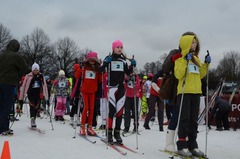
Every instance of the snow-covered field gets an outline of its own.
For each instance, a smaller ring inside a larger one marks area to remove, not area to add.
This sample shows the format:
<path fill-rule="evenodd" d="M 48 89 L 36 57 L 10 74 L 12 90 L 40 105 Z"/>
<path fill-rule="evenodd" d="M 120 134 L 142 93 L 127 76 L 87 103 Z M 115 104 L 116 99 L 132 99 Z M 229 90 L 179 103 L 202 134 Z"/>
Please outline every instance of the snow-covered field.
<path fill-rule="evenodd" d="M 146 130 L 142 127 L 144 121 L 140 121 L 140 126 L 139 128 L 141 131 L 139 136 L 134 135 L 127 137 L 123 137 L 123 143 L 127 146 L 139 152 L 139 154 L 133 153 L 124 149 L 121 150 L 128 153 L 125 157 L 110 147 L 107 147 L 99 138 L 91 137 L 92 140 L 96 140 L 95 145 L 83 139 L 77 135 L 76 138 L 73 138 L 75 130 L 69 125 L 68 119 L 65 124 L 62 124 L 53 120 L 54 131 L 52 130 L 49 118 L 37 119 L 37 126 L 40 128 L 45 130 L 45 134 L 39 134 L 38 132 L 29 130 L 30 120 L 25 113 L 19 119 L 21 120 L 15 122 L 12 128 L 14 131 L 14 136 L 10 137 L 6 137 L 0 136 L 0 144 L 2 148 L 4 141 L 9 141 L 11 155 L 12 159 L 77 159 L 81 158 L 86 159 L 123 159 L 127 158 L 132 159 L 169 159 L 170 155 L 158 150 L 163 148 L 164 150 L 167 126 L 164 127 L 164 132 L 160 132 L 156 122 L 152 125 L 151 130 Z M 240 130 L 234 131 L 221 131 L 223 132 L 215 131 L 214 126 L 213 129 L 208 133 L 207 154 L 210 159 L 239 159 L 240 157 L 239 147 L 240 141 Z M 205 152 L 205 141 L 206 135 L 205 126 L 199 126 L 198 142 L 201 150 Z M 99 132 L 99 136 L 104 136 L 104 132 Z M 78 126 L 77 133 L 80 131 Z M 70 119 L 66 115 L 65 118 Z"/>

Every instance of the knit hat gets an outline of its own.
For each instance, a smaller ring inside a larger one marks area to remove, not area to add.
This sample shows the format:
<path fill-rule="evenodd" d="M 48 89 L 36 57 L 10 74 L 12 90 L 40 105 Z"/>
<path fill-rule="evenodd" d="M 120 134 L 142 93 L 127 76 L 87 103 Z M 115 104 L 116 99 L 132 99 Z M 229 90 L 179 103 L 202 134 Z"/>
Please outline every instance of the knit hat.
<path fill-rule="evenodd" d="M 65 75 L 65 74 L 64 70 L 60 70 L 59 72 L 59 76 L 63 75 L 64 77 Z"/>
<path fill-rule="evenodd" d="M 153 77 L 153 74 L 152 73 L 148 73 L 148 77 Z"/>
<path fill-rule="evenodd" d="M 113 50 L 118 47 L 121 46 L 119 47 L 123 47 L 123 43 L 119 40 L 117 40 L 113 42 L 112 45 L 112 50 Z"/>
<path fill-rule="evenodd" d="M 98 57 L 96 52 L 89 52 L 87 55 L 85 60 L 88 61 L 93 60 L 98 63 L 99 63 Z"/>
<path fill-rule="evenodd" d="M 39 65 L 35 62 L 32 66 L 32 71 L 35 70 L 41 71 L 40 70 L 40 69 Z"/>

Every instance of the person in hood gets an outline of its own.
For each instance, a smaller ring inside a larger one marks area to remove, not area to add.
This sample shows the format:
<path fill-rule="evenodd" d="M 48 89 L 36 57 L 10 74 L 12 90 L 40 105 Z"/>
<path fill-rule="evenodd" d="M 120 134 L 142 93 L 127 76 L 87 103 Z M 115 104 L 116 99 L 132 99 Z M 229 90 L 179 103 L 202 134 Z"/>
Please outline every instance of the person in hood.
<path fill-rule="evenodd" d="M 198 123 L 197 124 L 199 110 L 200 100 L 200 95 L 202 94 L 201 83 L 201 79 L 205 77 L 207 73 L 209 65 L 211 61 L 211 58 L 209 54 L 205 56 L 205 62 L 201 63 L 200 59 L 198 58 L 198 54 L 196 51 L 199 39 L 193 35 L 184 35 L 180 38 L 179 45 L 180 50 L 182 56 L 175 61 L 174 72 L 175 77 L 178 79 L 177 94 L 177 101 L 176 105 L 179 107 L 179 111 L 180 119 L 178 127 L 178 135 L 177 148 L 179 154 L 188 157 L 193 155 L 198 156 L 204 156 L 204 153 L 198 149 L 197 139 L 197 135 Z"/>
<path fill-rule="evenodd" d="M 24 75 L 28 70 L 27 64 L 22 56 L 18 54 L 18 49 L 19 51 L 20 46 L 19 42 L 17 40 L 13 39 L 14 40 L 10 40 L 7 46 L 5 51 L 1 54 L 0 55 L 0 134 L 3 135 L 13 135 L 13 131 L 9 129 L 9 115 L 11 111 L 12 106 L 14 103 L 14 90 L 17 86 L 20 79 L 22 75 Z"/>
<path fill-rule="evenodd" d="M 35 62 L 32 66 L 32 71 L 25 76 L 22 87 L 21 88 L 19 100 L 20 105 L 23 105 L 23 100 L 27 95 L 27 97 L 29 101 L 30 110 L 31 128 L 35 128 L 37 127 L 36 122 L 36 118 L 39 112 L 40 108 L 41 101 L 43 100 L 43 96 L 48 102 L 48 91 L 46 81 L 43 74 L 40 72 L 40 68 L 38 64 L 36 63 Z"/>
<path fill-rule="evenodd" d="M 212 119 L 215 115 L 216 127 L 217 127 L 216 130 L 221 131 L 223 130 L 223 126 L 225 131 L 226 130 L 229 130 L 229 125 L 228 116 L 231 109 L 231 105 L 227 101 L 223 99 L 219 96 L 218 95 L 215 99 L 215 103 L 213 108 L 211 112 L 211 117 Z"/>

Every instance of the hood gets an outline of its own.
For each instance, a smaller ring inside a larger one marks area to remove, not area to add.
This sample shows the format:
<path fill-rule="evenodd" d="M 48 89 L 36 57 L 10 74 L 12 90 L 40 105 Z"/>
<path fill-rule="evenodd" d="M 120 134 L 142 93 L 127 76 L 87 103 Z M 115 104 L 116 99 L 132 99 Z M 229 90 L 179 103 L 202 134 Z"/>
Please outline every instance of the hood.
<path fill-rule="evenodd" d="M 192 43 L 192 42 L 195 37 L 196 36 L 190 35 L 186 35 L 182 36 L 179 42 L 179 46 L 181 50 L 181 53 L 183 57 L 187 55 L 189 53 Z"/>
<path fill-rule="evenodd" d="M 6 49 L 14 52 L 18 52 L 18 51 L 20 47 L 20 45 L 18 41 L 14 39 L 12 40 L 10 40 L 6 48 Z"/>

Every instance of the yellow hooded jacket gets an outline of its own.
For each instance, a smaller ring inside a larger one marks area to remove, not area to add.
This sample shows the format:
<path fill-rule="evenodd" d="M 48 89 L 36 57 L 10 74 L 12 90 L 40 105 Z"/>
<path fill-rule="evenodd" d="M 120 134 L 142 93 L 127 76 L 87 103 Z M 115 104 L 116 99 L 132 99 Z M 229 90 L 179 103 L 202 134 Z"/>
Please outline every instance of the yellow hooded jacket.
<path fill-rule="evenodd" d="M 177 94 L 182 94 L 183 84 L 185 76 L 186 78 L 184 90 L 184 95 L 185 93 L 194 94 L 202 94 L 202 88 L 201 79 L 206 75 L 208 67 L 208 64 L 204 63 L 205 64 L 202 64 L 198 57 L 194 55 L 193 57 L 198 65 L 199 65 L 199 67 L 192 62 L 191 60 L 189 61 L 186 60 L 185 57 L 190 51 L 193 39 L 196 38 L 196 40 L 198 40 L 197 37 L 196 37 L 192 35 L 186 35 L 182 36 L 179 42 L 179 45 L 182 51 L 181 50 L 182 57 L 178 59 L 175 61 L 174 72 L 175 77 L 178 79 Z M 189 69 L 194 67 L 195 69 L 197 66 L 197 71 L 195 72 L 190 70 L 192 69 Z"/>

